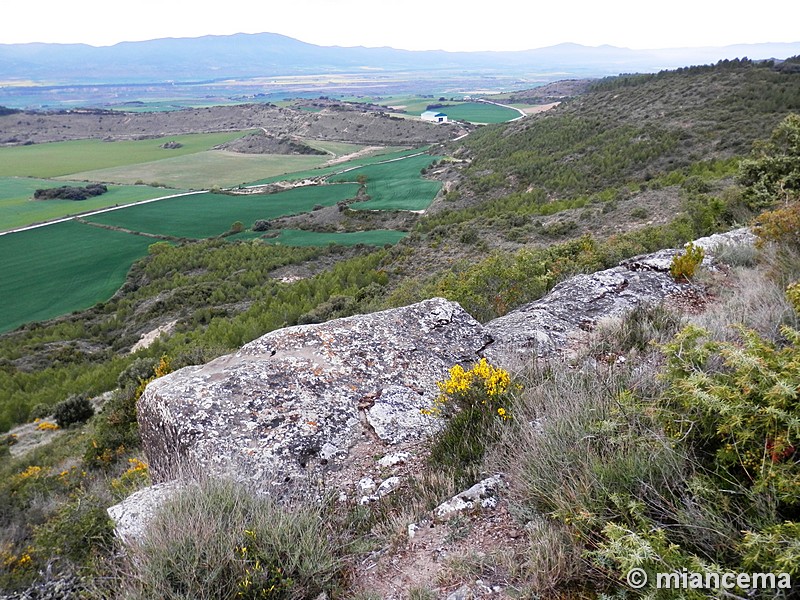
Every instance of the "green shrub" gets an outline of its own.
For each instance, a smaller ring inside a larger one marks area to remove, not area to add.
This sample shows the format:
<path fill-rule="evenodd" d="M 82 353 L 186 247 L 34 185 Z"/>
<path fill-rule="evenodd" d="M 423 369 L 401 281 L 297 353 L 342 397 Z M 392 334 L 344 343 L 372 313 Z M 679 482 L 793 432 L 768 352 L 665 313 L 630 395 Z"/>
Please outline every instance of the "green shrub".
<path fill-rule="evenodd" d="M 160 598 L 166 600 L 221 600 L 239 598 L 310 598 L 333 591 L 341 580 L 343 565 L 337 555 L 336 543 L 327 529 L 320 509 L 303 506 L 283 507 L 272 499 L 233 482 L 222 480 L 204 480 L 180 491 L 163 506 L 150 523 L 144 539 L 126 549 L 122 570 L 125 574 L 117 582 L 126 598 Z"/>
<path fill-rule="evenodd" d="M 94 409 L 90 400 L 84 395 L 74 395 L 61 402 L 57 403 L 53 408 L 53 415 L 59 427 L 64 428 L 74 424 L 85 422 L 94 415 Z"/>
<path fill-rule="evenodd" d="M 754 232 L 758 237 L 757 246 L 762 247 L 767 242 L 774 242 L 780 244 L 786 244 L 795 249 L 800 249 L 800 202 L 794 202 L 775 210 L 762 213 L 757 219 Z"/>
<path fill-rule="evenodd" d="M 788 521 L 769 527 L 760 532 L 747 531 L 740 546 L 743 552 L 743 564 L 745 568 L 754 572 L 782 572 L 789 573 L 793 580 L 800 576 L 800 523 Z"/>
<path fill-rule="evenodd" d="M 36 553 L 44 557 L 58 556 L 66 558 L 79 565 L 84 564 L 94 555 L 107 551 L 113 537 L 113 524 L 106 511 L 107 503 L 98 497 L 80 494 L 64 504 L 42 525 L 36 528 L 34 535 L 34 548 Z"/>
<path fill-rule="evenodd" d="M 670 273 L 676 281 L 688 281 L 693 277 L 698 266 L 702 263 L 704 256 L 704 252 L 702 248 L 694 245 L 693 243 L 689 243 L 686 247 L 684 253 L 676 255 L 673 259 L 670 266 Z"/>
<path fill-rule="evenodd" d="M 43 419 L 53 414 L 53 407 L 44 403 L 37 403 L 31 410 L 28 417 L 32 420 Z"/>
<path fill-rule="evenodd" d="M 755 332 L 740 328 L 741 343 L 715 341 L 704 339 L 708 332 L 690 325 L 665 347 L 667 362 L 664 378 L 668 386 L 662 418 L 668 431 L 690 447 L 709 471 L 718 475 L 721 487 L 734 482 L 737 488 L 751 488 L 786 507 L 800 505 L 800 466 L 796 460 L 797 448 L 800 444 L 797 420 L 800 408 L 800 333 L 788 327 L 781 330 L 788 343 L 778 346 L 761 338 Z"/>

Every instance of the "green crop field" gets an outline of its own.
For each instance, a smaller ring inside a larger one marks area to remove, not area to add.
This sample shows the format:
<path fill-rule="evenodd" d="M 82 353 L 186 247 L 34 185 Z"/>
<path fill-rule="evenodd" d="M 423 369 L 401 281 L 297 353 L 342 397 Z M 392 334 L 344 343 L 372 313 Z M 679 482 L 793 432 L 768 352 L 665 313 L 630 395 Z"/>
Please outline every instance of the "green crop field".
<path fill-rule="evenodd" d="M 284 175 L 270 177 L 253 182 L 254 185 L 264 184 L 279 181 L 295 181 L 312 177 L 324 176 L 340 172 L 347 169 L 360 166 L 372 164 L 425 151 L 429 146 L 413 149 L 407 149 L 387 148 L 382 151 L 372 154 L 363 156 L 338 164 L 326 167 L 288 173 Z"/>
<path fill-rule="evenodd" d="M 105 194 L 81 201 L 75 201 L 55 199 L 51 200 L 33 200 L 33 195 L 36 189 L 57 187 L 71 184 L 71 182 L 21 178 L 0 178 L 0 231 L 11 229 L 58 218 L 117 205 L 121 205 L 171 194 L 176 191 L 142 186 L 109 186 L 109 191 Z M 82 182 L 74 185 L 84 185 Z"/>
<path fill-rule="evenodd" d="M 425 154 L 387 163 L 368 165 L 330 178 L 330 181 L 356 181 L 360 174 L 367 175 L 367 193 L 372 198 L 367 201 L 353 204 L 349 207 L 358 210 L 424 210 L 429 206 L 442 186 L 441 182 L 422 179 L 420 171 L 438 158 Z"/>
<path fill-rule="evenodd" d="M 87 171 L 142 163 L 191 154 L 208 150 L 215 146 L 242 136 L 247 132 L 228 132 L 223 133 L 178 135 L 155 139 L 108 142 L 97 140 L 85 140 L 39 144 L 0 148 L 0 177 L 19 176 L 46 178 L 64 176 Z M 159 147 L 166 141 L 175 141 L 184 145 L 180 148 L 174 149 L 166 149 Z"/>
<path fill-rule="evenodd" d="M 69 176 L 86 180 L 132 184 L 138 181 L 155 182 L 172 187 L 181 188 L 203 189 L 215 186 L 224 187 L 233 187 L 257 179 L 315 167 L 329 160 L 330 156 L 320 155 L 265 155 L 247 154 L 222 151 L 206 151 L 183 156 L 172 157 L 157 161 L 106 169 L 86 171 Z"/>
<path fill-rule="evenodd" d="M 342 200 L 354 197 L 358 189 L 357 183 L 343 185 L 308 186 L 268 195 L 244 195 L 236 196 L 210 193 L 174 198 L 148 204 L 139 205 L 89 217 L 90 222 L 120 227 L 135 231 L 180 237 L 201 238 L 216 236 L 228 231 L 233 222 L 240 221 L 248 228 L 258 219 L 269 219 L 309 211 L 316 205 L 331 206 Z"/>
<path fill-rule="evenodd" d="M 327 233 L 299 230 L 282 230 L 277 238 L 269 238 L 265 240 L 269 243 L 276 243 L 289 246 L 325 246 L 331 244 L 350 246 L 361 244 L 380 246 L 387 244 L 394 244 L 407 235 L 407 232 L 388 230 L 371 230 L 358 232 L 336 233 Z"/>
<path fill-rule="evenodd" d="M 365 148 L 367 146 L 344 142 L 303 139 L 302 142 L 313 148 L 320 150 L 339 156 L 353 153 Z"/>
<path fill-rule="evenodd" d="M 447 115 L 449 119 L 464 121 L 475 123 L 500 123 L 512 120 L 521 116 L 520 113 L 514 110 L 490 104 L 469 102 L 471 103 L 454 104 L 449 106 L 445 106 L 436 110 Z"/>
<path fill-rule="evenodd" d="M 146 254 L 147 248 L 154 240 L 149 238 L 103 229 L 71 221 L 0 236 L 0 305 L 4 308 L 0 315 L 0 331 L 7 331 L 27 322 L 52 318 L 76 310 L 86 308 L 113 295 L 122 283 L 133 261 Z"/>

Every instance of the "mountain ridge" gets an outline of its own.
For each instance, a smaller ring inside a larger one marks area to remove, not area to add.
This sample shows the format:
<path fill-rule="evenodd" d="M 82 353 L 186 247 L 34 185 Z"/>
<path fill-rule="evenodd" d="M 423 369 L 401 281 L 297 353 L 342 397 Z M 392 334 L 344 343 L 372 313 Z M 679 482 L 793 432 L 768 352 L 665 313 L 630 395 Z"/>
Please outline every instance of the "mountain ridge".
<path fill-rule="evenodd" d="M 784 43 L 742 44 L 721 47 L 675 48 L 636 50 L 607 45 L 593 47 L 569 42 L 556 45 L 519 51 L 452 52 L 443 50 L 412 51 L 388 47 L 342 46 L 321 46 L 301 41 L 281 34 L 267 33 L 251 34 L 240 33 L 231 35 L 212 35 L 189 38 L 163 38 L 145 41 L 122 42 L 109 46 L 93 46 L 86 44 L 54 44 L 39 42 L 20 44 L 0 44 L 0 80 L 69 83 L 208 80 L 217 77 L 251 77 L 351 71 L 365 69 L 378 69 L 385 72 L 409 70 L 432 71 L 461 70 L 520 73 L 533 70 L 553 73 L 565 70 L 577 74 L 604 76 L 626 71 L 655 71 L 677 65 L 700 64 L 744 56 L 754 59 L 779 59 L 800 53 L 800 42 Z"/>

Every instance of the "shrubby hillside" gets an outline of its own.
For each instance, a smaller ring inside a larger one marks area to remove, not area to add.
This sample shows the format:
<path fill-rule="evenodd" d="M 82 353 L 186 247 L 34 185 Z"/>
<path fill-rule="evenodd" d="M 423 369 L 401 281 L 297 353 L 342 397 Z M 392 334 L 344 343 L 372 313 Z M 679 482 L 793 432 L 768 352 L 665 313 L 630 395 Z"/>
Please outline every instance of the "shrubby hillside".
<path fill-rule="evenodd" d="M 296 249 L 214 239 L 176 246 L 156 242 L 113 298 L 86 311 L 0 335 L 1 430 L 51 415 L 62 400 L 57 414 L 80 415 L 58 432 L 50 419 L 26 426 L 51 442 L 17 457 L 10 454 L 19 440 L 4 434 L 0 474 L 0 588 L 23 588 L 46 569 L 86 575 L 92 586 L 129 573 L 130 566 L 109 562 L 112 535 L 104 508 L 146 483 L 134 406 L 147 381 L 181 366 L 205 362 L 271 330 L 395 306 L 438 294 L 457 301 L 483 322 L 539 297 L 572 273 L 594 271 L 641 252 L 677 246 L 693 238 L 760 218 L 763 247 L 757 255 L 742 248 L 727 258 L 732 278 L 699 272 L 697 281 L 725 301 L 701 323 L 709 332 L 685 328 L 680 316 L 657 308 L 633 316 L 616 330 L 602 331 L 587 357 L 601 368 L 591 373 L 533 365 L 521 378 L 523 389 L 507 408 L 520 419 L 466 423 L 461 419 L 434 444 L 429 466 L 442 487 L 429 484 L 421 473 L 417 492 L 427 488 L 425 502 L 406 498 L 378 509 L 333 517 L 300 510 L 296 526 L 281 522 L 286 533 L 306 540 L 319 533 L 320 518 L 335 544 L 318 549 L 327 592 L 345 597 L 353 560 L 373 548 L 389 546 L 397 526 L 392 517 L 404 501 L 419 511 L 445 493 L 498 469 L 511 473 L 509 504 L 528 526 L 530 551 L 507 562 L 473 562 L 467 575 L 475 579 L 502 571 L 508 588 L 531 594 L 614 593 L 627 567 L 667 564 L 672 568 L 797 568 L 796 452 L 797 306 L 797 271 L 799 132 L 800 73 L 773 65 L 742 61 L 651 75 L 609 79 L 551 113 L 507 125 L 485 127 L 447 150 L 427 175 L 446 180 L 446 192 L 403 242 L 389 249 Z M 269 528 L 274 507 L 238 499 L 241 517 Z M 127 353 L 142 334 L 174 321 L 174 332 L 135 354 Z M 112 390 L 103 410 L 92 418 L 83 399 Z M 269 571 L 276 588 L 290 593 L 292 581 Z M 750 381 L 747 364 L 764 364 L 764 378 Z M 542 437 L 525 427 L 542 417 L 548 424 Z M 177 581 L 176 574 L 161 570 L 154 585 Z M 731 333 L 727 325 L 736 321 L 757 332 Z M 692 428 L 687 431 L 675 415 L 690 415 Z M 235 491 L 211 491 L 220 502 Z M 609 366 L 622 362 L 633 366 L 616 372 Z M 721 402 L 730 420 L 717 420 Z M 746 390 L 740 401 L 726 389 Z M 163 557 L 178 552 L 167 544 Z M 470 445 L 459 453 L 459 439 Z"/>

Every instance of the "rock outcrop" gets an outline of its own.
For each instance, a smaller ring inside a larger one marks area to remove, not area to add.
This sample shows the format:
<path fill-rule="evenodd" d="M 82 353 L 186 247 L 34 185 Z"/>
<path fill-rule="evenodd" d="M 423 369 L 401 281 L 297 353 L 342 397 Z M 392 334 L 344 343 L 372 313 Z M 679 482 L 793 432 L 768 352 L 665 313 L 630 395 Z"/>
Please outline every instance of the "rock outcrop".
<path fill-rule="evenodd" d="M 437 428 L 437 420 L 419 412 L 430 405 L 438 390 L 436 384 L 456 362 L 468 367 L 484 356 L 501 366 L 512 369 L 521 358 L 561 356 L 602 320 L 622 316 L 640 303 L 657 303 L 692 286 L 677 283 L 668 275 L 669 263 L 678 250 L 668 250 L 624 261 L 620 266 L 592 274 L 576 276 L 556 286 L 548 295 L 482 326 L 457 304 L 438 298 L 401 308 L 275 331 L 203 366 L 187 367 L 150 383 L 139 403 L 139 425 L 154 481 L 161 483 L 185 474 L 229 475 L 279 497 L 296 481 L 323 483 L 327 489 L 343 490 L 367 504 L 393 491 L 402 482 L 394 475 L 379 483 L 365 474 L 399 465 L 413 457 L 413 448 Z M 142 531 L 139 523 L 163 497 L 157 486 L 136 494 L 111 511 L 123 536 L 127 530 L 135 537 Z M 706 250 L 711 267 L 715 247 L 737 244 L 752 244 L 753 238 L 745 229 L 696 241 Z"/>
<path fill-rule="evenodd" d="M 483 354 L 492 361 L 508 366 L 532 356 L 544 357 L 568 352 L 585 333 L 594 329 L 601 320 L 622 316 L 641 303 L 658 303 L 687 287 L 674 281 L 669 272 L 671 261 L 680 250 L 668 249 L 624 260 L 619 266 L 590 274 L 575 276 L 557 285 L 543 298 L 518 308 L 508 314 L 488 322 L 484 327 L 494 341 Z M 746 228 L 698 239 L 694 243 L 706 252 L 704 266 L 714 266 L 714 251 L 725 246 L 740 245 L 753 245 L 755 238 Z"/>
<path fill-rule="evenodd" d="M 206 473 L 229 474 L 264 489 L 313 474 L 317 479 L 348 464 L 348 457 L 358 443 L 366 443 L 377 449 L 425 439 L 435 421 L 419 412 L 430 405 L 437 392 L 436 381 L 442 379 L 453 364 L 475 362 L 489 340 L 480 324 L 455 303 L 434 298 L 408 307 L 331 321 L 323 324 L 291 327 L 268 334 L 242 347 L 237 353 L 219 358 L 203 366 L 188 367 L 152 382 L 138 404 L 140 430 L 154 481 L 165 481 L 186 470 Z"/>

